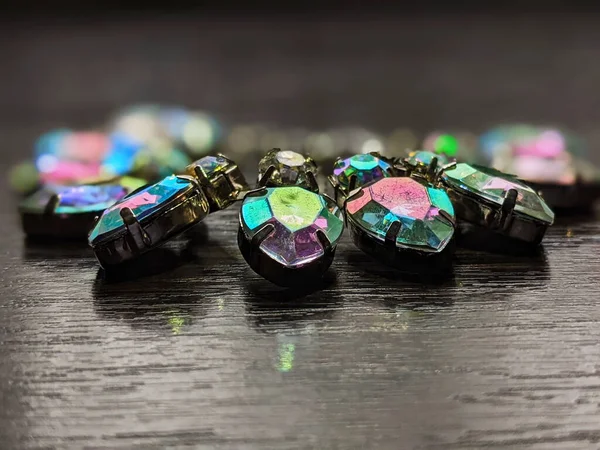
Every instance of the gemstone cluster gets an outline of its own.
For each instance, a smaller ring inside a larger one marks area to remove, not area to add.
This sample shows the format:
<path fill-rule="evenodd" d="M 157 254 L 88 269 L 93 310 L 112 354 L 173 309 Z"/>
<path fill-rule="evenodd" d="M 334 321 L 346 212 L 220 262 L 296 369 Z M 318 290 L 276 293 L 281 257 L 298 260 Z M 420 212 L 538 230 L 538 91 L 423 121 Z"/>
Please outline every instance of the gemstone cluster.
<path fill-rule="evenodd" d="M 243 232 L 249 240 L 266 225 L 271 224 L 274 230 L 260 243 L 260 250 L 283 266 L 289 268 L 299 268 L 323 256 L 326 249 L 316 233 L 320 232 L 324 233 L 331 245 L 335 246 L 341 237 L 343 230 L 343 219 L 342 214 L 338 207 L 328 198 L 297 186 L 266 188 L 255 195 L 247 196 L 243 203 L 240 214 L 240 221 Z"/>
<path fill-rule="evenodd" d="M 357 226 L 374 239 L 385 242 L 388 231 L 394 222 L 400 222 L 400 228 L 396 238 L 396 247 L 413 248 L 431 252 L 441 252 L 451 240 L 454 232 L 454 209 L 448 196 L 443 190 L 426 186 L 411 178 L 399 177 L 381 179 L 360 189 L 357 193 L 349 198 L 346 205 L 347 220 Z"/>

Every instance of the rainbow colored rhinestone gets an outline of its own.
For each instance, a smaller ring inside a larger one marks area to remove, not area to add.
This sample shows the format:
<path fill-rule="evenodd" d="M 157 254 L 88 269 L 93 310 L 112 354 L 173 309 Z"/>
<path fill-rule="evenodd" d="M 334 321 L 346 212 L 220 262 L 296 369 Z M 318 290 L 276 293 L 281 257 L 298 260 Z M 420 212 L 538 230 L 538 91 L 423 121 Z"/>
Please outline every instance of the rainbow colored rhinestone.
<path fill-rule="evenodd" d="M 124 197 L 128 193 L 128 189 L 119 185 L 93 185 L 71 186 L 47 185 L 23 201 L 19 207 L 22 212 L 42 213 L 48 204 L 53 195 L 59 195 L 59 201 L 53 211 L 54 214 L 74 214 L 94 212 L 100 212 L 113 205 Z"/>
<path fill-rule="evenodd" d="M 400 222 L 401 227 L 396 239 L 396 246 L 401 247 L 407 247 L 432 252 L 441 252 L 452 239 L 454 232 L 454 209 L 448 196 L 443 190 L 426 186 L 411 178 L 399 177 L 381 179 L 360 189 L 358 193 L 349 198 L 346 204 L 347 220 L 361 229 L 374 239 L 385 242 L 386 235 L 393 222 Z"/>
<path fill-rule="evenodd" d="M 297 152 L 286 150 L 281 150 L 276 148 L 269 151 L 259 162 L 259 179 L 264 175 L 270 166 L 276 168 L 269 179 L 268 186 L 298 186 L 311 189 L 311 184 L 307 174 L 309 172 L 316 176 L 317 172 L 317 165 L 313 160 Z"/>
<path fill-rule="evenodd" d="M 175 176 L 169 176 L 161 181 L 146 188 L 127 197 L 118 203 L 105 210 L 93 229 L 88 238 L 89 244 L 93 246 L 106 238 L 127 230 L 120 213 L 123 208 L 130 208 L 133 213 L 139 221 L 144 219 L 161 210 L 163 206 L 179 195 L 195 187 L 194 183 L 186 179 Z"/>
<path fill-rule="evenodd" d="M 260 245 L 260 250 L 274 260 L 285 267 L 296 268 L 303 266 L 319 258 L 324 255 L 325 250 L 317 235 L 318 230 L 323 231 L 334 247 L 341 237 L 343 230 L 343 220 L 342 213 L 336 205 L 328 198 L 297 186 L 267 188 L 260 195 L 246 196 L 241 209 L 240 220 L 243 232 L 250 239 L 265 225 L 270 224 L 274 225 L 274 230 Z"/>
<path fill-rule="evenodd" d="M 415 167 L 428 167 L 432 162 L 434 157 L 437 158 L 438 167 L 448 164 L 450 160 L 448 157 L 442 154 L 436 154 L 432 152 L 428 151 L 414 151 L 416 152 L 411 152 L 405 161 L 408 165 Z"/>
<path fill-rule="evenodd" d="M 382 178 L 392 176 L 392 165 L 380 158 L 371 154 L 360 154 L 345 159 L 341 159 L 335 162 L 333 170 L 334 176 L 342 189 L 347 189 L 349 185 L 351 177 L 356 176 L 356 187 L 362 186 L 372 181 Z"/>
<path fill-rule="evenodd" d="M 517 191 L 517 197 L 514 211 L 521 214 L 551 225 L 554 220 L 554 213 L 540 196 L 530 187 L 520 182 L 515 178 L 493 169 L 462 163 L 458 163 L 455 168 L 444 171 L 441 178 L 443 183 L 450 187 L 482 198 L 497 205 L 502 205 L 509 190 L 513 189 Z"/>
<path fill-rule="evenodd" d="M 201 167 L 202 170 L 208 178 L 212 176 L 225 171 L 233 162 L 222 156 L 218 155 L 216 156 L 207 156 L 200 159 L 193 163 Z"/>

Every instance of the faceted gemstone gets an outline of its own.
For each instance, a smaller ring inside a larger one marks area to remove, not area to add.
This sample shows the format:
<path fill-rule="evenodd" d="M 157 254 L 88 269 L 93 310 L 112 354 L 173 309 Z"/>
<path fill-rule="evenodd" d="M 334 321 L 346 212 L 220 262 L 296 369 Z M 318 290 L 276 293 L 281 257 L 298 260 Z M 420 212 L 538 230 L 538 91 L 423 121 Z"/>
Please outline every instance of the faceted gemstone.
<path fill-rule="evenodd" d="M 397 246 L 404 247 L 416 247 L 436 252 L 442 251 L 451 239 L 454 232 L 454 227 L 450 221 L 440 214 L 440 210 L 445 211 L 449 216 L 454 217 L 454 210 L 451 202 L 445 191 L 435 188 L 426 186 L 410 178 L 396 177 L 392 178 L 384 178 L 368 186 L 363 187 L 356 196 L 351 197 L 346 204 L 347 218 L 378 241 L 385 241 L 385 236 L 393 222 L 400 222 L 401 227 L 396 239 Z"/>
<path fill-rule="evenodd" d="M 259 179 L 262 177 L 270 166 L 274 166 L 275 170 L 271 176 L 269 181 L 269 185 L 276 186 L 298 186 L 310 189 L 311 185 L 306 173 L 311 172 L 315 175 L 317 174 L 317 167 L 315 162 L 301 154 L 296 152 L 286 150 L 272 149 L 259 161 Z"/>
<path fill-rule="evenodd" d="M 88 238 L 90 244 L 93 245 L 107 235 L 118 231 L 122 231 L 125 227 L 120 214 L 121 209 L 126 208 L 130 208 L 139 221 L 159 210 L 164 204 L 180 194 L 192 188 L 194 184 L 189 181 L 175 176 L 169 176 L 161 181 L 131 195 L 104 211 Z"/>
<path fill-rule="evenodd" d="M 429 166 L 433 160 L 434 157 L 437 158 L 438 164 L 437 162 L 438 167 L 445 165 L 449 163 L 449 159 L 445 155 L 441 154 L 437 154 L 429 151 L 414 151 L 416 152 L 411 152 L 404 162 L 413 167 L 421 167 L 425 168 Z"/>
<path fill-rule="evenodd" d="M 442 178 L 445 184 L 455 189 L 479 196 L 498 205 L 502 204 L 509 190 L 514 189 L 518 192 L 515 207 L 516 212 L 532 217 L 548 224 L 552 224 L 554 220 L 554 213 L 540 196 L 530 187 L 520 182 L 516 178 L 493 169 L 463 163 L 459 163 L 454 169 L 445 171 Z"/>
<path fill-rule="evenodd" d="M 382 159 L 370 154 L 360 154 L 344 159 L 338 160 L 334 165 L 333 173 L 339 184 L 342 189 L 348 188 L 351 176 L 356 176 L 356 187 L 360 187 L 374 180 L 391 176 L 390 172 L 392 169 L 391 165 Z"/>
<path fill-rule="evenodd" d="M 341 211 L 332 201 L 325 197 L 297 186 L 288 187 L 267 188 L 262 195 L 246 197 L 242 206 L 240 216 L 243 229 L 246 235 L 251 238 L 266 224 L 272 224 L 275 229 L 260 245 L 261 250 L 270 257 L 286 267 L 300 267 L 324 255 L 324 249 L 316 233 L 318 229 L 323 231 L 334 247 L 339 240 L 343 231 L 343 220 Z"/>
<path fill-rule="evenodd" d="M 224 171 L 234 163 L 226 158 L 220 155 L 215 156 L 208 156 L 201 158 L 191 165 L 197 165 L 201 167 L 205 175 L 210 178 L 216 174 Z"/>
<path fill-rule="evenodd" d="M 47 185 L 23 201 L 20 206 L 21 210 L 38 213 L 42 213 L 53 195 L 57 194 L 60 200 L 54 211 L 55 214 L 73 214 L 91 212 L 100 212 L 113 205 L 124 197 L 128 193 L 128 189 L 120 185 L 91 185 L 73 186 Z"/>

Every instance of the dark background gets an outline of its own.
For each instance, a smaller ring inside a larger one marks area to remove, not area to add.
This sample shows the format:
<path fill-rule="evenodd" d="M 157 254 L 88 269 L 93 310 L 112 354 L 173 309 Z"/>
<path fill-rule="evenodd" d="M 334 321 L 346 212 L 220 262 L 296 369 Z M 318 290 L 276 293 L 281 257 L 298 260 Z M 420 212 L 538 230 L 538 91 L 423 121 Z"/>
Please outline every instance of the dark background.
<path fill-rule="evenodd" d="M 23 240 L 12 196 L 4 188 L 0 200 L 0 448 L 318 448 L 494 448 L 569 449 L 596 448 L 600 439 L 600 312 L 598 305 L 600 230 L 595 216 L 559 218 L 536 256 L 514 256 L 461 248 L 457 253 L 452 278 L 439 285 L 419 284 L 367 259 L 344 237 L 326 285 L 309 294 L 276 290 L 247 267 L 236 246 L 236 208 L 211 216 L 190 240 L 179 239 L 149 261 L 145 269 L 106 280 L 87 246 L 72 244 L 41 245 Z M 219 12 L 217 6 L 191 14 L 174 7 L 168 14 L 149 11 L 126 13 L 80 6 L 70 8 L 19 2 L 21 10 L 5 15 L 0 28 L 0 127 L 2 169 L 30 154 L 32 141 L 41 132 L 56 126 L 88 127 L 103 121 L 116 107 L 139 101 L 178 103 L 211 111 L 229 123 L 264 121 L 319 128 L 356 123 L 386 133 L 401 125 L 422 131 L 442 127 L 482 130 L 504 120 L 564 124 L 590 139 L 593 158 L 598 159 L 600 107 L 600 23 L 596 14 L 555 8 L 537 9 L 535 3 L 510 2 L 485 10 L 435 5 L 406 13 L 371 10 L 367 13 L 337 9 L 324 15 L 308 7 L 301 18 L 281 11 Z"/>

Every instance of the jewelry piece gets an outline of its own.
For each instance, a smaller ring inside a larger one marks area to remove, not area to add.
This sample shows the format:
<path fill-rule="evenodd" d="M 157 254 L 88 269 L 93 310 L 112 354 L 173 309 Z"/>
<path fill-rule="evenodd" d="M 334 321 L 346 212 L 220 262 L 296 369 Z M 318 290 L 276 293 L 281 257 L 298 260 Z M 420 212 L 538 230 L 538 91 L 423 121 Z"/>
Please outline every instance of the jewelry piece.
<path fill-rule="evenodd" d="M 188 166 L 187 171 L 196 176 L 182 175 L 170 176 L 155 184 L 134 192 L 104 212 L 89 235 L 88 240 L 102 266 L 118 264 L 136 257 L 156 247 L 204 219 L 208 213 L 222 209 L 233 203 L 241 190 L 247 187 L 242 175 L 235 163 L 220 155 L 215 157 L 205 157 Z"/>
<path fill-rule="evenodd" d="M 354 156 L 343 162 L 338 161 L 335 166 L 346 167 L 329 178 L 334 188 L 338 205 L 344 209 L 345 215 L 354 243 L 363 251 L 381 261 L 405 271 L 416 272 L 437 267 L 446 267 L 450 262 L 452 254 L 452 241 L 455 225 L 454 210 L 449 198 L 444 191 L 408 177 L 394 176 L 402 174 L 403 170 L 397 170 L 387 161 L 373 154 Z M 355 169 L 367 159 L 370 169 Z M 357 188 L 358 180 L 371 180 Z"/>
<path fill-rule="evenodd" d="M 589 209 L 600 195 L 600 170 L 586 159 L 585 145 L 578 136 L 555 128 L 515 125 L 495 128 L 483 134 L 480 138 L 481 153 L 492 167 L 503 172 L 513 174 L 538 191 L 542 193 L 546 202 L 553 207 L 567 209 Z"/>
<path fill-rule="evenodd" d="M 95 218 L 105 210 L 127 195 L 131 190 L 124 186 L 111 184 L 109 185 L 93 185 L 71 186 L 47 185 L 21 202 L 19 209 L 23 230 L 29 236 L 77 239 L 86 237 L 90 229 L 94 224 Z"/>
<path fill-rule="evenodd" d="M 334 162 L 333 173 L 333 178 L 330 177 L 330 181 L 335 188 L 347 192 L 349 192 L 370 182 L 385 177 L 396 176 L 397 174 L 391 162 L 376 153 L 369 153 L 356 155 L 344 159 L 339 158 Z"/>
<path fill-rule="evenodd" d="M 274 148 L 268 152 L 260 161 L 258 166 L 259 170 L 258 179 L 261 179 L 272 166 L 273 168 L 267 182 L 270 187 L 287 186 L 299 186 L 313 191 L 318 193 L 319 187 L 315 177 L 318 170 L 317 165 L 312 158 L 293 151 L 285 151 L 278 148 Z"/>
<path fill-rule="evenodd" d="M 440 159 L 440 156 L 429 152 L 416 152 L 400 163 L 411 177 L 425 179 L 434 185 L 444 189 L 452 201 L 459 220 L 484 227 L 504 235 L 534 244 L 540 243 L 548 226 L 553 225 L 554 213 L 534 190 L 516 178 L 493 169 L 464 163 L 449 163 Z"/>
<path fill-rule="evenodd" d="M 326 196 L 318 193 L 318 185 L 316 179 L 316 165 L 312 160 L 298 153 L 274 149 L 267 153 L 259 165 L 261 174 L 258 184 L 258 188 L 245 194 L 240 212 L 240 225 L 238 235 L 238 244 L 242 254 L 252 269 L 266 279 L 280 286 L 291 286 L 309 283 L 322 276 L 332 263 L 336 246 L 343 232 L 343 220 L 341 212 L 333 200 Z M 300 184 L 283 185 L 287 181 Z"/>

